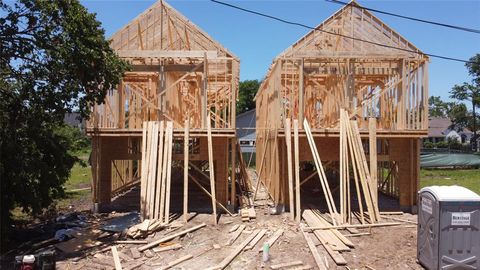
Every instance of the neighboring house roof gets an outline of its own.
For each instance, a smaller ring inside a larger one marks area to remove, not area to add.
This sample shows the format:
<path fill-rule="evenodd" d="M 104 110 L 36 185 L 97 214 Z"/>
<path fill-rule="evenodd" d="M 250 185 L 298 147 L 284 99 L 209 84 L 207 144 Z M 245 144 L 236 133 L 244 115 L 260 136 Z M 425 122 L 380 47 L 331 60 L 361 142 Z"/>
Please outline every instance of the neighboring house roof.
<path fill-rule="evenodd" d="M 449 118 L 443 117 L 433 117 L 429 119 L 428 137 L 446 137 L 452 130 L 451 128 L 452 122 Z M 464 134 L 468 137 L 470 137 L 472 133 L 471 131 L 467 129 L 463 129 L 462 131 L 456 132 L 460 135 Z"/>
<path fill-rule="evenodd" d="M 236 119 L 237 137 L 241 139 L 248 140 L 255 140 L 256 115 L 256 111 L 257 110 L 253 109 L 251 110 L 237 115 Z"/>
<path fill-rule="evenodd" d="M 73 127 L 77 127 L 84 126 L 84 120 L 82 119 L 80 119 L 80 113 L 72 112 L 74 113 L 66 113 L 64 117 L 64 123 L 68 125 Z"/>

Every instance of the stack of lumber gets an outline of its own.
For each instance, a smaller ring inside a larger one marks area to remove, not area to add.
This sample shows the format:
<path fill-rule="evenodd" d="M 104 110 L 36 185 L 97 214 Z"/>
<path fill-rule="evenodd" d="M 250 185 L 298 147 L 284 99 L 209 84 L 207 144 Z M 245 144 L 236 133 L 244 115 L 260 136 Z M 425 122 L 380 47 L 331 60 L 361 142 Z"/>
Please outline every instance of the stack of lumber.
<path fill-rule="evenodd" d="M 324 247 L 327 252 L 332 258 L 337 265 L 344 265 L 347 263 L 341 254 L 341 252 L 350 251 L 350 249 L 354 247 L 354 244 L 337 230 L 335 229 L 326 229 L 324 230 L 313 230 L 313 233 L 316 237 L 321 243 Z M 332 226 L 328 221 L 324 219 L 318 211 L 310 210 L 305 210 L 302 215 L 302 216 L 306 223 L 309 227 Z"/>
<path fill-rule="evenodd" d="M 351 200 L 349 184 L 349 180 L 350 164 L 353 172 L 354 181 L 358 204 L 359 212 L 359 219 L 364 225 L 366 220 L 364 210 L 364 203 L 365 203 L 370 223 L 375 223 L 380 220 L 380 216 L 378 208 L 376 189 L 376 181 L 373 181 L 367 163 L 364 149 L 357 124 L 356 120 L 351 120 L 347 112 L 342 109 L 340 120 L 340 215 L 342 223 L 351 222 Z"/>
<path fill-rule="evenodd" d="M 171 173 L 173 134 L 173 125 L 171 121 L 167 121 L 164 126 L 164 121 L 156 122 L 149 121 L 143 123 L 142 146 L 141 187 L 141 215 L 142 219 L 159 220 L 165 224 L 169 224 L 170 204 Z"/>
<path fill-rule="evenodd" d="M 244 208 L 240 210 L 240 214 L 243 222 L 248 222 L 253 219 L 256 219 L 256 213 L 254 208 L 252 207 L 248 208 Z"/>

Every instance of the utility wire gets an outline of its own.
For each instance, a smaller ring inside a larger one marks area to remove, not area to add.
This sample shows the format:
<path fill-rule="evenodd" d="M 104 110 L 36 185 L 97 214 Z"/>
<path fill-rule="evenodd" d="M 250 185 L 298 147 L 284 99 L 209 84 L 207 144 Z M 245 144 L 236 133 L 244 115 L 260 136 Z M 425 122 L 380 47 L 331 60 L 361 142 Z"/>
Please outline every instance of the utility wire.
<path fill-rule="evenodd" d="M 420 52 L 421 51 L 397 47 L 385 44 L 375 42 L 362 39 L 325 30 L 318 27 L 312 27 L 301 23 L 290 21 L 274 16 L 252 10 L 244 8 L 231 4 L 216 0 L 209 0 L 212 2 L 239 10 L 249 13 L 264 17 L 281 22 L 286 24 L 298 26 L 305 28 L 322 32 L 333 35 L 339 36 L 353 40 L 370 44 L 382 47 L 394 49 L 398 50 L 417 54 L 422 55 L 426 55 L 430 57 L 459 62 L 466 63 L 470 63 L 470 61 L 446 56 L 439 55 Z"/>
<path fill-rule="evenodd" d="M 371 8 L 368 7 L 355 5 L 355 7 L 362 9 L 379 13 L 387 15 L 396 17 L 410 20 L 424 23 L 429 24 L 445 27 L 458 30 L 469 32 L 473 33 L 480 34 L 480 30 L 476 29 L 459 26 L 452 25 L 438 22 L 421 19 L 407 16 L 393 13 L 380 10 Z M 347 6 L 347 5 L 351 5 L 351 1 L 350 3 L 337 0 L 324 0 L 331 3 L 334 3 Z"/>

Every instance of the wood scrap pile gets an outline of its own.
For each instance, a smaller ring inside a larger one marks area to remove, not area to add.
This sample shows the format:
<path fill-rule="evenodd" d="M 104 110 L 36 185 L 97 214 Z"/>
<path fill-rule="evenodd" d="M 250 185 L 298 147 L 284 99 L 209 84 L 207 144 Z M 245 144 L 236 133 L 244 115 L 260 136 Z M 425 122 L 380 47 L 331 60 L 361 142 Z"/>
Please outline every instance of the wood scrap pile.
<path fill-rule="evenodd" d="M 144 221 L 131 227 L 127 230 L 126 235 L 134 239 L 143 238 L 147 237 L 146 236 L 163 228 L 167 225 L 160 220 L 155 220 L 145 219 Z"/>
<path fill-rule="evenodd" d="M 170 208 L 171 173 L 173 134 L 173 125 L 171 121 L 163 121 L 157 122 L 153 121 L 143 122 L 142 147 L 141 196 L 141 215 L 142 219 L 158 220 L 162 223 L 169 224 Z"/>

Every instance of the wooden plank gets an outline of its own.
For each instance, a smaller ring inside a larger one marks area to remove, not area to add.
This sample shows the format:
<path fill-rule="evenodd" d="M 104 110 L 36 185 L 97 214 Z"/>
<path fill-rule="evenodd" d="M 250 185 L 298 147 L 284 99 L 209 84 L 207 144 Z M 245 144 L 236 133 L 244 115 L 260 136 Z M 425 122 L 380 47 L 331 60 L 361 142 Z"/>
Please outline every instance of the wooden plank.
<path fill-rule="evenodd" d="M 189 152 L 189 120 L 185 120 L 184 125 L 184 175 L 184 179 L 183 186 L 184 184 L 183 199 L 183 218 L 185 223 L 187 223 L 188 219 L 188 174 Z"/>
<path fill-rule="evenodd" d="M 285 136 L 287 156 L 288 185 L 289 191 L 289 206 L 290 216 L 293 221 L 295 218 L 294 203 L 293 178 L 292 163 L 291 130 L 291 119 L 287 117 L 285 125 Z"/>
<path fill-rule="evenodd" d="M 312 240 L 304 230 L 302 224 L 301 229 L 302 233 L 313 256 L 319 270 L 327 270 L 327 269 L 324 263 L 324 257 L 323 257 L 319 254 L 318 250 Z"/>
<path fill-rule="evenodd" d="M 257 243 L 261 240 L 267 231 L 266 229 L 261 229 L 261 230 L 251 242 L 245 248 L 245 250 L 250 250 L 254 248 Z"/>
<path fill-rule="evenodd" d="M 138 251 L 142 252 L 146 250 L 156 246 L 160 244 L 161 243 L 166 242 L 175 238 L 179 236 L 181 236 L 199 229 L 206 226 L 205 222 L 190 228 L 161 238 L 139 248 L 138 247 Z"/>
<path fill-rule="evenodd" d="M 301 208 L 300 187 L 300 169 L 299 148 L 299 134 L 298 127 L 299 129 L 298 120 L 294 119 L 293 123 L 294 131 L 294 159 L 295 169 L 295 195 L 296 217 L 296 221 L 300 223 L 301 215 Z"/>
<path fill-rule="evenodd" d="M 240 225 L 239 227 L 228 241 L 226 245 L 232 245 L 235 240 L 239 237 L 246 227 L 246 225 Z"/>
<path fill-rule="evenodd" d="M 165 223 L 167 224 L 169 223 L 170 215 L 170 201 L 171 179 L 172 159 L 173 137 L 173 124 L 170 120 L 167 123 L 167 129 L 166 133 L 168 142 L 167 146 L 168 148 L 166 149 L 168 154 L 166 164 L 167 162 L 166 181 L 165 202 Z"/>
<path fill-rule="evenodd" d="M 140 205 L 141 209 L 140 211 L 142 220 L 145 215 L 146 211 L 145 212 L 146 192 L 146 175 L 148 171 L 146 164 L 146 159 L 147 137 L 148 122 L 143 122 L 142 139 L 142 150 L 141 171 L 141 186 Z"/>
<path fill-rule="evenodd" d="M 270 268 L 275 270 L 278 269 L 287 268 L 295 266 L 302 265 L 303 263 L 302 261 L 299 260 L 295 261 L 288 262 L 272 265 L 270 267 Z"/>
<path fill-rule="evenodd" d="M 376 118 L 371 117 L 370 119 L 369 117 L 369 148 L 370 170 L 371 183 L 372 193 L 373 197 L 374 195 L 375 201 L 378 201 L 378 192 L 377 165 L 377 148 L 376 131 L 376 127 L 377 123 Z"/>
<path fill-rule="evenodd" d="M 183 262 L 193 258 L 193 256 L 192 254 L 188 254 L 168 263 L 166 266 L 160 268 L 158 269 L 165 270 L 169 269 Z"/>
<path fill-rule="evenodd" d="M 307 227 L 304 229 L 309 230 L 324 230 L 337 229 L 356 228 L 368 228 L 379 227 L 394 226 L 403 225 L 402 223 L 396 222 L 388 222 L 386 223 L 363 224 L 348 224 L 332 226 L 323 226 Z"/>
<path fill-rule="evenodd" d="M 148 193 L 147 198 L 148 218 L 153 219 L 154 215 L 155 190 L 156 168 L 158 151 L 157 150 L 158 146 L 159 132 L 159 122 L 152 122 L 152 134 L 151 132 L 152 139 L 149 148 L 150 153 L 151 151 L 149 163 L 148 186 L 147 184 Z"/>
<path fill-rule="evenodd" d="M 152 248 L 153 252 L 158 253 L 166 251 L 179 249 L 182 248 L 182 245 L 177 243 L 174 244 L 165 246 L 157 248 Z"/>
<path fill-rule="evenodd" d="M 164 135 L 165 131 L 164 126 L 164 121 L 160 121 L 159 135 L 158 154 L 157 171 L 158 169 L 156 183 L 155 187 L 156 191 L 155 200 L 155 209 L 154 218 L 163 221 L 163 219 L 159 216 L 161 216 L 160 211 L 161 213 L 160 206 L 160 201 L 164 202 L 164 193 L 162 193 L 162 178 L 165 171 L 163 171 L 163 163 L 164 157 L 163 153 L 164 149 Z"/>
<path fill-rule="evenodd" d="M 121 267 L 120 259 L 118 253 L 117 248 L 116 246 L 112 246 L 111 249 L 112 255 L 114 260 L 115 268 L 117 270 L 122 270 L 122 265 Z"/>
<path fill-rule="evenodd" d="M 284 231 L 283 229 L 279 229 L 272 235 L 273 236 L 269 238 L 266 243 L 270 244 L 269 245 L 269 247 L 273 246 L 274 244 L 281 235 L 282 235 Z M 258 251 L 258 252 L 262 252 L 263 248 L 262 246 Z"/>
<path fill-rule="evenodd" d="M 130 250 L 132 254 L 133 259 L 138 259 L 142 257 L 141 253 L 140 253 L 136 247 L 132 247 L 131 249 L 130 247 Z"/>
<path fill-rule="evenodd" d="M 235 231 L 239 228 L 240 225 L 238 224 L 236 224 L 233 226 L 232 227 L 229 231 L 229 233 L 231 233 Z"/>
<path fill-rule="evenodd" d="M 259 232 L 261 230 L 257 229 L 243 241 L 240 245 L 236 247 L 234 251 L 231 253 L 223 260 L 216 266 L 215 266 L 210 269 L 222 269 L 226 268 L 235 257 L 242 252 L 247 245 L 254 239 Z"/>
<path fill-rule="evenodd" d="M 209 170 L 211 192 L 212 206 L 213 212 L 214 224 L 217 225 L 217 213 L 216 208 L 215 181 L 214 169 L 213 152 L 212 139 L 211 132 L 210 113 L 208 114 L 207 125 L 207 132 L 208 138 L 207 136 L 208 148 Z"/>

